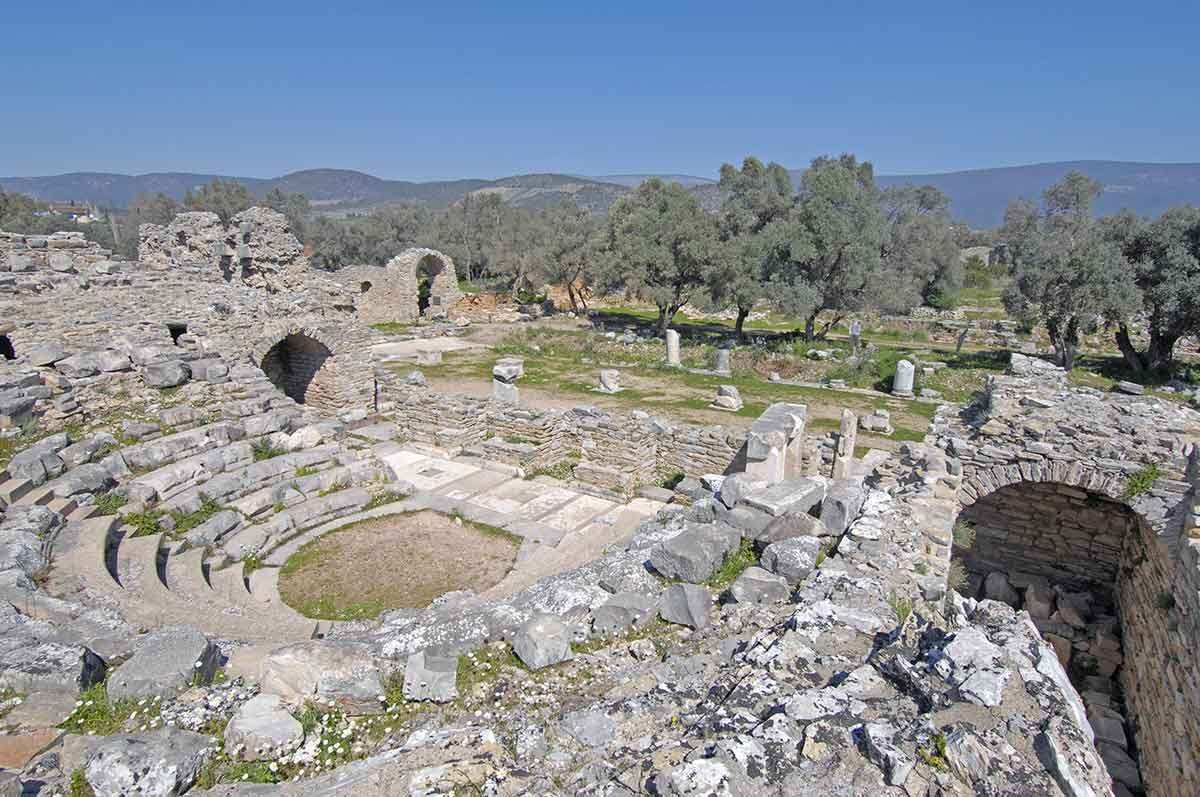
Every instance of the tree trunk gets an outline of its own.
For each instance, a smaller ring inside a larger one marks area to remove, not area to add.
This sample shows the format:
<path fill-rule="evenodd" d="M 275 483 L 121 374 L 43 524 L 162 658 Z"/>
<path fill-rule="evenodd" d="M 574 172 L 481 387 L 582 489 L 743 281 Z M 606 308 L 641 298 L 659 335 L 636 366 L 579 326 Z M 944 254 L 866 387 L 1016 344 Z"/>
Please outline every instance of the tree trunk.
<path fill-rule="evenodd" d="M 806 343 L 812 343 L 815 339 L 815 321 L 820 311 L 819 310 L 806 317 L 805 324 L 804 339 Z"/>
<path fill-rule="evenodd" d="M 657 322 L 657 333 L 659 337 L 665 338 L 665 334 L 668 328 L 670 321 L 673 317 L 674 313 L 673 311 L 669 313 L 670 308 L 666 305 L 658 305 L 659 314 Z"/>
<path fill-rule="evenodd" d="M 1142 356 L 1133 345 L 1129 333 L 1128 325 L 1124 322 L 1120 322 L 1115 337 L 1119 349 L 1128 367 L 1136 374 L 1141 374 L 1145 366 Z"/>
<path fill-rule="evenodd" d="M 735 333 L 739 341 L 744 341 L 743 325 L 750 312 L 750 308 L 744 308 L 738 305 L 737 312 L 737 316 L 735 326 Z"/>
<path fill-rule="evenodd" d="M 1150 343 L 1147 355 L 1149 369 L 1168 373 L 1173 363 L 1173 350 L 1179 336 L 1172 333 L 1161 333 L 1152 329 L 1150 337 Z"/>

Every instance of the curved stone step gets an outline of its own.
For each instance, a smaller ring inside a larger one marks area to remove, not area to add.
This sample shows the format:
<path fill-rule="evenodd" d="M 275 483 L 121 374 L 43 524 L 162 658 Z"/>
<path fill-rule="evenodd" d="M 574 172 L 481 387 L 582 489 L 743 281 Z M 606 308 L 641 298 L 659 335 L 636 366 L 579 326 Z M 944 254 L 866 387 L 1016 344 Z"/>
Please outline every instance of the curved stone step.
<path fill-rule="evenodd" d="M 341 450 L 337 445 L 324 445 L 259 461 L 253 461 L 241 467 L 230 469 L 215 475 L 208 481 L 183 490 L 159 506 L 166 510 L 194 511 L 198 506 L 202 497 L 207 497 L 224 505 L 232 504 L 266 486 L 271 486 L 309 477 L 295 477 L 295 471 L 301 468 L 318 468 L 334 461 Z"/>
<path fill-rule="evenodd" d="M 185 597 L 193 597 L 198 600 L 210 600 L 213 591 L 203 574 L 205 549 L 195 548 L 168 557 L 166 567 L 167 584 L 173 595 Z"/>
<path fill-rule="evenodd" d="M 232 565 L 224 568 L 210 567 L 208 574 L 209 582 L 213 591 L 230 603 L 241 606 L 249 606 L 252 599 L 245 582 L 243 566 L 242 562 L 237 562 Z"/>

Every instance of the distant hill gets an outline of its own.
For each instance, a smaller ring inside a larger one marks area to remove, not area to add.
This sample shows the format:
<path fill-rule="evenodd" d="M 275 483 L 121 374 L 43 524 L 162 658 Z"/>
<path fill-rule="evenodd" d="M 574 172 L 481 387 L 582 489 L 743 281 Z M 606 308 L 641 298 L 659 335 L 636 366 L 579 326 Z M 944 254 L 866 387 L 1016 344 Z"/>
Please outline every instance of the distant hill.
<path fill-rule="evenodd" d="M 1082 172 L 1101 183 L 1105 189 L 1095 205 L 1098 215 L 1106 215 L 1128 208 L 1143 216 L 1155 216 L 1172 206 L 1183 204 L 1200 205 L 1200 163 L 1172 164 L 1108 161 L 1071 161 L 946 173 L 877 177 L 880 185 L 929 184 L 941 189 L 950 199 L 952 216 L 975 227 L 993 227 L 1002 223 L 1004 210 L 1011 200 L 1022 197 L 1037 201 L 1045 189 L 1073 170 Z M 798 179 L 800 172 L 795 171 L 792 179 Z"/>
<path fill-rule="evenodd" d="M 108 207 L 126 208 L 138 195 L 162 193 L 180 200 L 188 190 L 197 188 L 216 178 L 236 181 L 259 197 L 276 188 L 305 194 L 318 210 L 359 211 L 382 205 L 404 203 L 422 204 L 434 208 L 445 208 L 470 193 L 484 190 L 498 192 L 515 205 L 525 207 L 541 207 L 564 201 L 573 201 L 596 212 L 605 212 L 614 199 L 629 190 L 624 186 L 584 177 L 550 174 L 512 176 L 496 180 L 471 179 L 419 182 L 388 180 L 353 170 L 315 169 L 291 173 L 277 178 L 267 179 L 195 173 L 157 173 L 133 176 L 117 174 L 84 172 L 42 177 L 0 177 L 0 188 L 29 195 L 44 201 L 81 201 Z"/>
<path fill-rule="evenodd" d="M 305 194 L 319 212 L 335 214 L 367 211 L 374 207 L 404 203 L 421 204 L 435 209 L 447 207 L 473 192 L 496 192 L 518 207 L 540 208 L 568 200 L 597 213 L 605 213 L 615 200 L 652 175 L 687 186 L 708 209 L 717 208 L 721 198 L 716 181 L 705 177 L 669 174 L 619 174 L 587 177 L 552 173 L 520 175 L 493 180 L 473 179 L 420 182 L 389 180 L 352 170 L 312 169 L 269 179 L 222 176 L 242 184 L 259 197 L 275 188 Z M 1072 170 L 1079 170 L 1105 185 L 1096 210 L 1104 215 L 1127 207 L 1142 215 L 1155 215 L 1178 203 L 1200 205 L 1200 164 L 1159 164 L 1109 161 L 1074 161 L 934 174 L 878 176 L 880 185 L 933 184 L 950 197 L 953 216 L 976 227 L 998 226 L 1008 202 L 1021 196 L 1037 200 L 1044 189 Z M 157 173 L 136 176 L 87 172 L 41 177 L 0 177 L 0 189 L 27 194 L 46 201 L 78 201 L 110 207 L 125 207 L 139 194 L 164 193 L 177 199 L 220 175 L 189 173 Z M 801 170 L 794 170 L 792 180 L 798 180 Z"/>
<path fill-rule="evenodd" d="M 692 175 L 678 174 L 648 174 L 621 174 L 592 176 L 588 179 L 621 185 L 631 188 L 635 188 L 646 180 L 655 177 L 667 182 L 676 182 L 685 187 L 692 187 L 716 184 L 716 180 L 709 178 Z"/>

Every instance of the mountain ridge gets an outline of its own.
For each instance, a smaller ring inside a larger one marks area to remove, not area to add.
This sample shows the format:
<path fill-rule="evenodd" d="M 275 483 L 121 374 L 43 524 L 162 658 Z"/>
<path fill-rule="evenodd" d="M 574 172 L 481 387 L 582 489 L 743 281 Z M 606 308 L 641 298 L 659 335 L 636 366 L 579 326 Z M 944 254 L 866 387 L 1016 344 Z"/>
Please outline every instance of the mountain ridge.
<path fill-rule="evenodd" d="M 420 204 L 435 208 L 446 208 L 470 194 L 493 191 L 519 207 L 539 208 L 567 200 L 602 214 L 616 200 L 645 179 L 655 177 L 682 182 L 710 207 L 718 200 L 717 180 L 696 175 L 637 173 L 586 176 L 550 172 L 516 175 L 494 179 L 470 178 L 434 181 L 393 180 L 350 169 L 319 168 L 302 170 L 271 178 L 254 178 L 191 172 L 154 172 L 138 175 L 103 172 L 79 172 L 33 177 L 0 177 L 0 189 L 27 194 L 43 201 L 78 201 L 123 209 L 139 194 L 163 193 L 177 199 L 215 178 L 235 180 L 260 198 L 273 188 L 305 194 L 318 212 L 344 213 L 363 212 L 387 204 Z M 906 175 L 876 175 L 880 185 L 931 184 L 948 194 L 954 218 L 980 228 L 999 225 L 1008 202 L 1019 197 L 1037 199 L 1043 190 L 1074 168 L 1100 181 L 1105 190 L 1097 202 L 1097 213 L 1106 214 L 1129 208 L 1142 215 L 1155 215 L 1176 204 L 1200 204 L 1200 163 L 1158 163 L 1127 161 L 1079 160 Z M 791 170 L 794 183 L 803 170 Z"/>

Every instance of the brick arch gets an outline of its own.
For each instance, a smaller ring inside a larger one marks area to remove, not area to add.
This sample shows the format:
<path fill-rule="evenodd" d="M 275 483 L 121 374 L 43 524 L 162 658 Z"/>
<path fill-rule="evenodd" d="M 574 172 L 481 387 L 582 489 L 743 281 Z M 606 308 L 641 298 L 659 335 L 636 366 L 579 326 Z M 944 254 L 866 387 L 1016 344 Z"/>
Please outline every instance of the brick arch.
<path fill-rule="evenodd" d="M 338 409 L 341 404 L 339 378 L 335 361 L 341 349 L 334 335 L 319 328 L 295 324 L 277 326 L 258 340 L 250 352 L 250 358 L 280 391 L 298 403 L 326 410 Z"/>
<path fill-rule="evenodd" d="M 433 316 L 445 314 L 462 298 L 462 291 L 458 288 L 456 271 L 453 259 L 438 250 L 427 248 L 411 248 L 390 259 L 385 268 L 394 275 L 397 285 L 397 306 L 394 310 L 398 320 L 415 320 L 421 316 Z M 428 276 L 428 307 L 420 307 L 420 284 L 423 272 Z"/>
<path fill-rule="evenodd" d="M 1003 487 L 1023 482 L 1048 482 L 1059 483 L 1116 498 L 1123 494 L 1128 477 L 1124 470 L 1102 468 L 1092 464 L 1076 460 L 1060 460 L 1045 462 L 1018 460 L 1010 463 L 964 470 L 963 480 L 957 496 L 960 504 L 967 506 Z"/>

